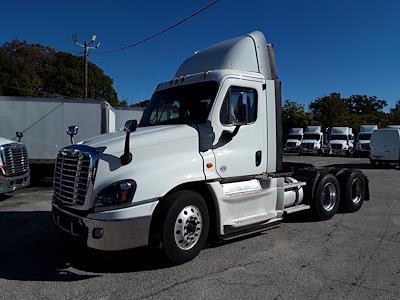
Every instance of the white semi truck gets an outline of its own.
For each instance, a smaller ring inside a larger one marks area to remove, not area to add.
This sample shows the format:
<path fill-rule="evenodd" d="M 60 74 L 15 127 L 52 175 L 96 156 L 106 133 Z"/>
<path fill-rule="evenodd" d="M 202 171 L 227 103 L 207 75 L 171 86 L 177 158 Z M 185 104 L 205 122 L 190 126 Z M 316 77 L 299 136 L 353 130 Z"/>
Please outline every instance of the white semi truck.
<path fill-rule="evenodd" d="M 229 239 L 273 227 L 282 221 L 285 214 L 312 208 L 316 217 L 323 220 L 333 217 L 340 205 L 352 212 L 360 208 L 364 200 L 369 199 L 368 180 L 365 174 L 356 170 L 327 168 L 320 169 L 308 164 L 282 163 L 281 105 L 281 84 L 278 79 L 272 45 L 268 45 L 262 33 L 254 32 L 247 35 L 219 43 L 196 54 L 184 61 L 172 80 L 158 85 L 138 127 L 134 120 L 127 122 L 124 131 L 102 135 L 63 149 L 58 153 L 54 182 L 52 210 L 55 223 L 62 229 L 83 240 L 88 247 L 103 250 L 119 250 L 149 245 L 162 252 L 168 260 L 177 265 L 194 258 L 205 245 L 209 237 Z"/>
<path fill-rule="evenodd" d="M 306 153 L 321 154 L 324 150 L 325 137 L 320 125 L 319 127 L 318 125 L 316 126 L 307 126 L 303 137 L 303 140 L 300 147 L 300 152 L 302 153 Z"/>
<path fill-rule="evenodd" d="M 328 154 L 339 155 L 344 155 L 348 156 L 354 153 L 354 136 L 352 130 L 352 128 L 348 127 L 331 127 L 330 129 L 329 140 L 326 151 Z"/>
<path fill-rule="evenodd" d="M 18 138 L 18 142 L 8 139 L 0 137 L 0 195 L 3 194 L 15 191 L 15 190 L 26 187 L 30 184 L 30 172 L 28 160 L 28 155 L 27 150 L 25 145 L 20 142 L 22 135 L 21 131 L 16 133 L 16 138 Z"/>
<path fill-rule="evenodd" d="M 299 152 L 301 143 L 302 142 L 304 133 L 303 132 L 303 128 L 291 128 L 287 139 L 286 144 L 284 148 L 285 152 Z"/>
<path fill-rule="evenodd" d="M 377 125 L 367 124 L 365 124 L 360 126 L 358 135 L 357 135 L 355 147 L 355 153 L 357 156 L 361 156 L 368 157 L 370 154 L 370 141 L 373 130 L 379 129 Z"/>

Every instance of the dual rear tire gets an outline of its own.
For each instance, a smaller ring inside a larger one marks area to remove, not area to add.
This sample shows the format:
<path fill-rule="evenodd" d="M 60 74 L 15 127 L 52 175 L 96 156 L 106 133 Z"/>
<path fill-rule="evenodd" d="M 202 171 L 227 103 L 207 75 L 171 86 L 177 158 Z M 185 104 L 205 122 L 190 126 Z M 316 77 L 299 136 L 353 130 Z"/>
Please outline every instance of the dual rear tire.
<path fill-rule="evenodd" d="M 341 206 L 345 212 L 353 212 L 358 211 L 361 207 L 365 198 L 366 192 L 366 185 L 364 175 L 359 171 L 355 170 L 345 174 L 340 177 L 340 183 L 334 174 L 324 174 L 318 182 L 315 190 L 314 197 L 311 207 L 317 219 L 322 220 L 327 220 L 332 218 L 336 214 Z"/>

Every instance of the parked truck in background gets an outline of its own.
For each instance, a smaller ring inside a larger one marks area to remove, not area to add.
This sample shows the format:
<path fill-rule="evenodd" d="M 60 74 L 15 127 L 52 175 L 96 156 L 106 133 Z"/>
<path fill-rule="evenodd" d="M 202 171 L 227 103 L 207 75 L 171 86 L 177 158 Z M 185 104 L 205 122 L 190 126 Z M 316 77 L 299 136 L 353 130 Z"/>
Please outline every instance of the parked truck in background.
<path fill-rule="evenodd" d="M 340 155 L 344 155 L 348 156 L 354 153 L 354 136 L 352 130 L 352 128 L 348 127 L 331 127 L 329 130 L 329 141 L 326 150 L 327 154 Z"/>
<path fill-rule="evenodd" d="M 205 245 L 209 237 L 225 240 L 268 229 L 280 223 L 285 215 L 310 208 L 321 221 L 332 218 L 341 204 L 348 211 L 353 212 L 359 209 L 365 199 L 369 199 L 368 178 L 359 170 L 327 168 L 317 168 L 312 165 L 282 162 L 281 85 L 277 73 L 272 45 L 267 44 L 264 35 L 258 31 L 247 35 L 219 43 L 195 54 L 184 61 L 173 79 L 158 85 L 138 127 L 134 120 L 127 122 L 123 131 L 97 136 L 59 151 L 56 166 L 52 207 L 54 221 L 60 228 L 81 239 L 91 248 L 105 250 L 119 250 L 149 245 L 161 252 L 175 265 L 194 258 Z"/>
<path fill-rule="evenodd" d="M 301 143 L 302 142 L 304 133 L 303 132 L 303 128 L 291 128 L 284 149 L 287 152 L 299 152 Z"/>
<path fill-rule="evenodd" d="M 365 124 L 360 126 L 358 135 L 357 136 L 355 146 L 355 152 L 356 156 L 369 157 L 370 153 L 370 141 L 373 130 L 379 129 L 377 125 Z"/>
<path fill-rule="evenodd" d="M 124 125 L 125 125 L 126 121 L 134 119 L 140 122 L 141 119 L 143 114 L 144 109 L 138 108 L 128 107 L 124 107 L 114 106 L 115 118 L 115 130 L 119 130 L 123 129 Z"/>
<path fill-rule="evenodd" d="M 15 190 L 26 187 L 30 184 L 30 172 L 28 160 L 28 155 L 27 150 L 25 145 L 20 142 L 22 136 L 22 132 L 17 132 L 16 138 L 18 138 L 18 142 L 8 139 L 0 137 L 0 195 L 3 194 L 15 191 Z"/>
<path fill-rule="evenodd" d="M 0 96 L 0 135 L 10 139 L 14 138 L 11 133 L 20 130 L 24 135 L 24 142 L 29 150 L 29 158 L 31 166 L 47 164 L 54 164 L 56 160 L 58 151 L 64 147 L 70 144 L 69 137 L 65 135 L 65 128 L 70 125 L 79 125 L 80 129 L 77 140 L 78 141 L 101 134 L 115 131 L 115 115 L 114 110 L 108 103 L 104 101 L 77 99 L 53 98 Z"/>
<path fill-rule="evenodd" d="M 394 125 L 393 127 L 374 130 L 371 137 L 371 147 L 370 160 L 373 167 L 382 166 L 386 164 L 395 164 L 400 166 L 400 125 L 397 129 Z"/>
<path fill-rule="evenodd" d="M 307 126 L 304 133 L 303 140 L 300 147 L 300 152 L 303 153 L 322 154 L 324 150 L 325 142 L 325 136 L 321 128 L 321 126 Z"/>

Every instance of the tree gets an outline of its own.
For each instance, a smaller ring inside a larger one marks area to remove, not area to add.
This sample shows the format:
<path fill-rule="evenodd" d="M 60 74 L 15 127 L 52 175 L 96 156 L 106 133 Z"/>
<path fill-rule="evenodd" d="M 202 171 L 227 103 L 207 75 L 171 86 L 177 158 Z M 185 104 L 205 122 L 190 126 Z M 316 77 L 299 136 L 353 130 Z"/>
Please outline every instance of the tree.
<path fill-rule="evenodd" d="M 83 59 L 72 54 L 63 52 L 38 44 L 28 44 L 24 41 L 12 40 L 14 41 L 4 43 L 0 49 L 0 95 L 35 96 L 45 96 L 43 97 L 58 95 L 69 97 L 79 98 L 83 96 Z M 105 100 L 113 104 L 119 104 L 116 92 L 113 87 L 113 80 L 108 76 L 104 74 L 104 71 L 94 64 L 89 62 L 88 67 L 89 80 L 88 85 L 88 97 L 100 100 Z"/>
<path fill-rule="evenodd" d="M 389 119 L 388 121 L 392 124 L 400 125 L 400 99 L 397 101 L 395 105 L 390 111 L 388 118 Z"/>
<path fill-rule="evenodd" d="M 349 113 L 348 106 L 341 97 L 340 93 L 334 92 L 327 96 L 319 97 L 310 103 L 309 108 L 313 114 L 315 120 L 324 127 L 341 126 L 348 126 L 349 117 Z"/>
<path fill-rule="evenodd" d="M 305 111 L 304 105 L 300 104 L 293 100 L 286 100 L 282 107 L 282 114 L 283 132 L 285 139 L 290 129 L 296 127 L 304 127 L 313 123 L 313 118 L 311 113 Z"/>

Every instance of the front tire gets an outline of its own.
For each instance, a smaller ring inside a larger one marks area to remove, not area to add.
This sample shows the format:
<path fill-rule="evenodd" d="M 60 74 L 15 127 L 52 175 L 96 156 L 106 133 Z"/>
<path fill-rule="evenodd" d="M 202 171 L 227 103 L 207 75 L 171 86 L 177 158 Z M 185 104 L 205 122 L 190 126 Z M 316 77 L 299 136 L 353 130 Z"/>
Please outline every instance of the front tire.
<path fill-rule="evenodd" d="M 167 258 L 172 264 L 176 265 L 184 263 L 195 258 L 204 247 L 207 240 L 209 228 L 209 215 L 206 203 L 201 195 L 193 191 L 186 190 L 173 193 L 167 196 L 161 203 L 161 221 L 158 228 L 158 235 L 161 245 L 161 249 Z"/>
<path fill-rule="evenodd" d="M 314 197 L 312 204 L 312 208 L 315 215 L 317 219 L 322 220 L 327 220 L 332 218 L 338 210 L 340 202 L 340 190 L 339 183 L 337 179 L 334 175 L 330 174 L 325 174 L 319 181 L 315 192 Z"/>

